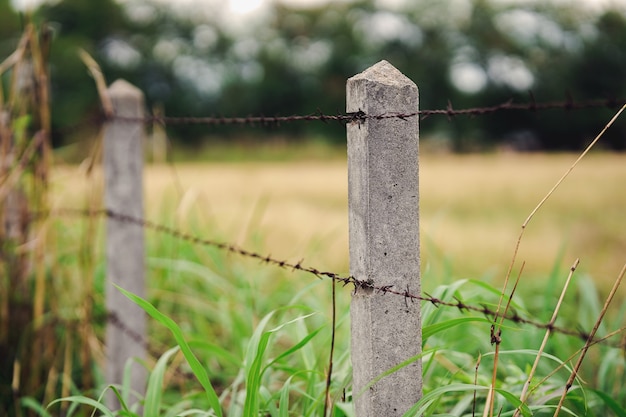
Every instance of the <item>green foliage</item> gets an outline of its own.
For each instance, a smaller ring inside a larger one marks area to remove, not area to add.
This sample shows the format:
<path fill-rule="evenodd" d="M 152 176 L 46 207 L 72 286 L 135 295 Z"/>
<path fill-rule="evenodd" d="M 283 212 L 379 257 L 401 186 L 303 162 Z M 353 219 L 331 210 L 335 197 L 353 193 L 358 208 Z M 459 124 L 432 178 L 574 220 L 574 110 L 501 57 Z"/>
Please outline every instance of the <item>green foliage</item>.
<path fill-rule="evenodd" d="M 50 322 L 59 316 L 67 325 L 54 327 L 57 337 L 46 345 L 58 352 L 68 345 L 72 354 L 63 359 L 73 367 L 62 380 L 72 379 L 69 392 L 50 397 L 20 397 L 21 412 L 45 416 L 63 414 L 70 416 L 106 415 L 125 416 L 153 413 L 164 416 L 191 415 L 217 415 L 216 408 L 229 417 L 252 415 L 287 416 L 317 416 L 322 414 L 325 397 L 325 377 L 331 336 L 329 282 L 317 279 L 311 275 L 278 268 L 148 228 L 146 232 L 149 286 L 146 301 L 127 294 L 151 314 L 148 330 L 151 359 L 147 365 L 151 372 L 145 397 L 137 399 L 127 383 L 108 387 L 97 370 L 95 382 L 84 381 L 86 373 L 78 359 L 80 339 L 87 338 L 96 352 L 101 346 L 105 324 L 103 251 L 100 219 L 50 218 L 48 228 L 56 240 L 46 258 L 45 266 L 55 273 L 55 285 L 62 289 L 62 307 L 48 314 Z M 422 308 L 423 330 L 423 355 L 410 360 L 423 360 L 424 396 L 410 413 L 426 415 L 470 415 L 476 403 L 477 416 L 483 413 L 496 357 L 490 336 L 491 316 L 424 301 Z M 567 414 L 580 416 L 622 415 L 626 397 L 625 358 L 615 339 L 608 344 L 593 346 L 566 400 Z M 546 331 L 512 321 L 505 321 L 498 356 L 495 405 L 505 415 L 512 415 Z M 577 357 L 571 356 L 584 344 L 582 338 L 552 334 L 530 386 L 532 393 L 521 414 L 551 415 Z M 441 300 L 494 309 L 500 297 L 500 288 L 485 279 L 459 281 L 450 268 L 433 269 L 424 264 L 423 291 Z M 347 288 L 338 291 L 338 318 L 334 367 L 330 393 L 335 416 L 352 416 L 352 401 L 360 393 L 351 391 L 348 305 L 351 290 Z M 523 280 L 510 306 L 519 317 L 548 322 L 565 276 L 560 267 L 563 255 L 558 253 L 548 274 Z M 567 329 L 588 331 L 599 313 L 605 286 L 578 271 L 556 324 Z M 173 228 L 220 241 L 235 241 L 219 237 L 224 225 L 206 218 L 206 208 L 188 211 L 174 205 L 176 198 L 165 198 L 150 208 L 161 222 Z M 259 253 L 267 253 L 257 228 L 264 210 L 257 208 L 244 228 L 250 236 L 240 238 L 241 246 Z M 621 326 L 626 306 L 617 306 L 600 329 L 600 337 Z M 112 392 L 119 400 L 119 408 L 107 408 L 102 398 Z M 95 286 L 85 295 L 80 291 L 87 277 L 93 279 Z M 86 262 L 80 258 L 86 244 L 93 259 Z M 75 317 L 89 305 L 94 314 Z M 376 377 L 382 378 L 405 365 L 401 364 Z M 434 264 L 450 262 L 443 259 L 430 259 Z M 444 250 L 433 257 L 446 257 Z M 193 166 L 195 176 L 200 168 Z"/>
<path fill-rule="evenodd" d="M 575 6 L 558 6 L 550 2 L 504 4 L 485 0 L 464 3 L 464 8 L 451 0 L 408 1 L 387 9 L 373 0 L 356 0 L 306 8 L 273 3 L 267 17 L 249 20 L 244 29 L 233 30 L 233 21 L 241 17 L 220 17 L 218 2 L 206 5 L 201 11 L 143 0 L 129 2 L 65 0 L 42 5 L 34 18 L 53 27 L 56 36 L 50 57 L 53 95 L 53 124 L 56 143 L 67 143 L 73 134 L 88 132 L 100 108 L 93 84 L 77 55 L 78 48 L 86 49 L 100 63 L 109 82 L 122 76 L 145 92 L 149 107 L 163 104 L 166 115 L 276 115 L 341 112 L 344 108 L 346 79 L 385 58 L 418 84 L 422 108 L 444 108 L 450 100 L 457 108 L 489 106 L 513 99 L 527 102 L 529 89 L 538 101 L 565 100 L 567 94 L 577 100 L 626 97 L 626 89 L 621 82 L 626 65 L 623 43 L 626 38 L 626 17 L 619 5 L 595 15 Z M 500 142 L 522 148 L 579 149 L 611 114 L 606 108 L 583 111 L 564 123 L 560 111 L 538 117 L 532 113 L 501 112 L 495 117 L 459 118 L 453 123 L 438 117 L 423 123 L 424 136 L 438 135 L 450 140 L 455 150 L 483 149 Z M 344 131 L 339 125 L 292 123 L 281 128 L 289 137 L 322 136 L 343 143 Z M 202 126 L 173 126 L 172 135 L 188 143 L 201 141 L 208 133 Z M 9 40 L 20 27 L 18 16 L 12 10 L 1 14 L 0 27 Z M 623 122 L 609 132 L 604 142 L 610 148 L 625 149 Z M 210 133 L 230 139 L 245 136 L 259 136 L 259 128 L 237 130 L 212 128 Z M 0 56 L 7 56 L 12 49 L 0 46 Z M 0 11 L 8 8 L 4 1 Z"/>
<path fill-rule="evenodd" d="M 219 400 L 216 393 L 204 368 L 192 351 L 187 343 L 181 330 L 175 322 L 168 317 L 159 312 L 154 306 L 145 300 L 123 289 L 118 287 L 121 292 L 141 307 L 151 316 L 170 330 L 183 353 L 194 374 L 198 379 L 205 391 L 209 404 L 218 417 L 222 416 L 221 408 L 219 404 Z"/>
<path fill-rule="evenodd" d="M 158 359 L 150 372 L 145 398 L 141 402 L 145 415 L 184 415 L 267 416 L 319 415 L 324 395 L 324 355 L 318 353 L 328 347 L 328 323 L 315 327 L 310 327 L 321 315 L 303 304 L 316 305 L 315 298 L 310 297 L 312 286 L 306 286 L 283 307 L 272 309 L 268 303 L 269 312 L 253 320 L 255 324 L 232 322 L 237 309 L 222 310 L 221 317 L 232 316 L 230 321 L 210 324 L 188 321 L 194 313 L 205 317 L 204 307 L 192 303 L 189 310 L 175 312 L 162 294 L 157 297 L 158 304 L 180 318 L 178 324 L 149 302 L 120 289 L 156 320 L 155 325 L 171 332 L 175 346 L 169 349 Z M 481 416 L 489 392 L 494 362 L 494 352 L 489 339 L 490 319 L 471 312 L 425 303 L 422 307 L 424 346 L 422 356 L 410 359 L 424 362 L 424 396 L 404 416 L 469 415 L 473 410 Z M 572 369 L 568 359 L 583 343 L 572 337 L 560 337 L 541 354 L 540 366 L 530 386 L 531 395 L 527 404 L 521 404 L 519 399 L 530 365 L 537 355 L 543 332 L 530 326 L 507 322 L 503 330 L 496 384 L 495 406 L 504 415 L 510 415 L 520 406 L 522 416 L 552 415 L 557 400 Z M 604 352 L 599 366 L 595 362 L 583 371 L 571 389 L 563 412 L 576 416 L 604 415 L 608 412 L 624 416 L 623 402 L 626 397 L 623 373 L 615 375 L 615 370 L 624 369 L 625 360 L 619 349 L 600 345 L 593 348 Z M 205 289 L 203 295 L 226 290 L 244 310 L 250 282 L 223 278 L 205 266 L 179 261 L 169 263 L 171 272 L 177 269 L 178 293 L 196 293 L 193 276 L 212 285 L 213 290 Z M 498 289 L 480 281 L 461 280 L 433 288 L 432 295 L 444 301 L 462 300 L 471 305 L 493 306 L 499 295 Z M 95 400 L 85 395 L 75 395 L 53 401 L 50 406 L 63 402 L 73 404 L 67 416 L 80 415 L 78 406 L 88 406 L 107 416 L 136 416 L 135 406 L 128 403 L 129 396 L 123 387 L 108 387 L 120 400 L 121 410 L 111 410 L 102 403 L 103 391 Z M 335 356 L 336 371 L 332 382 L 335 416 L 352 416 L 351 405 L 338 400 L 338 393 L 346 389 L 350 400 L 348 355 L 346 351 Z M 521 294 L 513 300 L 516 312 L 523 317 L 536 317 L 541 311 L 528 311 L 520 300 L 534 296 L 532 292 Z M 217 333 L 239 326 L 237 339 L 225 344 L 217 338 Z M 48 412 L 32 400 L 24 399 L 23 405 L 45 417 Z M 597 311 L 593 302 L 578 305 L 582 315 L 594 315 Z M 212 264 L 228 269 L 228 260 L 211 252 Z M 188 368 L 195 378 L 176 382 L 175 373 Z M 572 329 L 578 321 L 576 317 L 566 317 L 560 324 Z M 339 346 L 346 346 L 348 334 L 337 332 Z M 390 374 L 406 364 L 400 364 L 371 382 Z M 342 311 L 338 326 L 347 319 L 347 310 Z M 594 294 L 587 281 L 580 289 Z M 179 352 L 183 353 L 186 365 L 176 359 Z M 159 332 L 151 331 L 152 337 L 162 338 Z M 281 298 L 288 295 L 281 292 L 271 292 Z M 183 302 L 178 308 L 187 310 Z M 239 290 L 230 289 L 234 283 Z"/>
<path fill-rule="evenodd" d="M 11 54 L 14 50 L 19 38 L 19 34 L 23 27 L 18 14 L 12 9 L 10 0 L 0 0 L 0 57 L 5 57 Z"/>
<path fill-rule="evenodd" d="M 432 304 L 425 303 L 423 309 L 423 323 L 437 323 L 424 326 L 425 348 L 434 350 L 424 361 L 424 398 L 406 415 L 467 415 L 475 407 L 476 415 L 482 414 L 492 376 L 494 351 L 490 345 L 489 320 L 466 313 L 459 317 L 459 312 L 449 308 L 433 308 Z M 495 410 L 501 410 L 502 415 L 510 415 L 519 405 L 520 392 L 532 363 L 537 355 L 545 331 L 505 321 L 500 348 Z M 564 388 L 566 380 L 572 370 L 569 359 L 584 343 L 577 338 L 554 335 L 547 351 L 541 354 L 538 371 L 530 385 L 531 395 L 529 402 L 522 407 L 522 415 L 552 415 L 557 400 Z M 602 361 L 609 362 L 617 374 L 597 376 L 598 363 L 588 363 L 567 396 L 566 407 L 571 415 L 603 415 L 610 410 L 615 413 L 621 412 L 619 399 L 625 394 L 614 390 L 609 396 L 607 388 L 599 389 L 600 393 L 588 388 L 593 379 L 603 386 L 602 377 L 612 380 L 616 377 L 623 381 L 623 355 L 617 347 L 598 346 L 594 348 L 604 352 Z M 458 281 L 451 284 L 437 287 L 432 294 L 445 301 L 460 299 L 473 305 L 480 304 L 488 306 L 499 291 L 482 282 Z M 565 305 L 575 305 L 581 317 L 595 318 L 598 312 L 593 303 L 580 304 L 573 300 L 574 295 L 567 300 Z M 515 311 L 523 317 L 539 317 L 541 310 L 551 307 L 542 305 L 529 312 L 517 299 Z M 577 328 L 578 317 L 569 316 L 556 323 L 570 329 Z M 594 291 L 588 286 L 590 281 L 582 279 L 581 291 L 590 292 L 589 299 L 594 298 Z M 522 288 L 520 298 L 532 299 L 535 291 L 526 292 Z M 591 393 L 602 400 L 596 402 Z M 610 322 L 609 327 L 614 328 L 616 323 Z"/>
<path fill-rule="evenodd" d="M 291 306 L 270 312 L 259 323 L 250 338 L 242 360 L 230 355 L 230 360 L 236 361 L 241 368 L 231 386 L 224 389 L 219 399 L 209 379 L 206 369 L 192 351 L 191 345 L 206 353 L 222 350 L 214 346 L 197 343 L 187 343 L 179 326 L 148 302 L 120 288 L 123 293 L 143 308 L 149 314 L 172 332 L 177 343 L 176 347 L 170 349 L 161 356 L 150 373 L 145 397 L 142 402 L 145 415 L 214 415 L 221 416 L 224 411 L 229 416 L 257 416 L 265 412 L 273 416 L 286 416 L 293 412 L 290 402 L 294 395 L 302 395 L 302 384 L 296 381 L 302 380 L 314 385 L 306 390 L 314 397 L 305 400 L 309 408 L 301 409 L 305 415 L 315 415 L 321 403 L 321 392 L 315 392 L 323 388 L 324 374 L 313 370 L 298 369 L 288 364 L 289 357 L 299 352 L 303 352 L 303 358 L 314 368 L 314 363 L 304 350 L 320 332 L 321 328 L 310 332 L 304 327 L 304 338 L 271 360 L 266 359 L 270 345 L 270 339 L 278 337 L 289 326 L 297 325 L 313 315 L 313 313 L 298 316 L 267 331 L 267 327 L 274 315 L 280 311 L 293 310 Z M 167 387 L 163 386 L 167 365 L 180 349 L 193 373 L 205 390 L 210 412 L 194 391 L 173 404 L 166 404 L 164 400 L 167 395 Z M 82 395 L 71 396 L 53 401 L 49 406 L 64 402 L 92 407 L 107 416 L 138 416 L 129 407 L 127 402 L 128 394 L 117 387 L 109 386 L 121 403 L 121 411 L 112 410 L 102 403 L 103 393 L 98 401 Z M 46 415 L 46 411 L 30 399 L 23 404 L 36 411 L 41 415 Z M 271 373 L 289 375 L 282 385 L 274 385 L 273 381 L 278 375 L 266 376 Z M 223 404 L 229 401 L 233 401 L 228 408 Z M 303 310 L 301 306 L 294 310 Z"/>

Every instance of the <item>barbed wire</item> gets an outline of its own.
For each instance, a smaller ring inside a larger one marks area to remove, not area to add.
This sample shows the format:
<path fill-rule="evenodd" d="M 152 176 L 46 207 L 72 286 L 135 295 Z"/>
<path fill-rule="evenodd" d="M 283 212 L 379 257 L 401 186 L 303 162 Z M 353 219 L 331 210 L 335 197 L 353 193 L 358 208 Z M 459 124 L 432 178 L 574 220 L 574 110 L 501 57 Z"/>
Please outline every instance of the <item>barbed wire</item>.
<path fill-rule="evenodd" d="M 406 113 L 399 113 L 367 114 L 363 111 L 341 113 L 337 114 L 324 114 L 320 111 L 316 113 L 305 115 L 277 116 L 264 116 L 228 117 L 218 116 L 196 117 L 185 116 L 177 117 L 154 115 L 141 118 L 125 117 L 113 115 L 108 120 L 119 120 L 133 122 L 155 123 L 164 125 L 185 124 L 190 124 L 214 126 L 241 125 L 258 126 L 276 126 L 283 123 L 320 121 L 326 123 L 335 121 L 342 124 L 361 123 L 367 120 L 399 119 L 403 120 L 419 116 L 423 120 L 432 116 L 445 116 L 451 119 L 457 116 L 479 116 L 504 111 L 526 111 L 533 112 L 562 109 L 567 111 L 594 108 L 616 109 L 626 103 L 626 99 L 619 99 L 611 98 L 576 101 L 569 95 L 566 100 L 560 101 L 537 102 L 531 93 L 529 102 L 523 103 L 515 103 L 512 99 L 494 106 L 457 109 L 455 109 L 450 101 L 445 109 L 429 109 Z"/>
<path fill-rule="evenodd" d="M 47 212 L 34 213 L 31 217 L 37 217 L 54 215 L 63 216 L 96 217 L 104 217 L 139 226 L 143 228 L 166 234 L 193 244 L 212 247 L 245 257 L 258 260 L 266 264 L 294 271 L 299 271 L 314 275 L 318 278 L 328 278 L 345 286 L 352 285 L 355 291 L 370 291 L 382 294 L 390 294 L 404 297 L 406 301 L 421 301 L 430 303 L 436 307 L 448 307 L 455 308 L 462 312 L 467 311 L 476 312 L 495 319 L 501 318 L 520 325 L 528 325 L 545 330 L 579 338 L 585 341 L 589 340 L 589 333 L 581 330 L 574 330 L 557 326 L 553 323 L 546 323 L 524 317 L 516 311 L 510 312 L 504 314 L 491 309 L 485 304 L 479 306 L 468 304 L 458 298 L 454 297 L 454 301 L 447 301 L 427 294 L 423 295 L 412 294 L 408 289 L 398 289 L 391 285 L 376 285 L 352 276 L 342 276 L 341 274 L 303 265 L 303 259 L 295 263 L 275 258 L 269 255 L 264 255 L 227 243 L 199 237 L 168 226 L 137 217 L 115 212 L 109 209 L 91 210 L 63 208 Z M 626 341 L 620 343 L 606 344 L 626 351 Z M 115 317 L 111 317 L 114 324 L 120 320 Z"/>

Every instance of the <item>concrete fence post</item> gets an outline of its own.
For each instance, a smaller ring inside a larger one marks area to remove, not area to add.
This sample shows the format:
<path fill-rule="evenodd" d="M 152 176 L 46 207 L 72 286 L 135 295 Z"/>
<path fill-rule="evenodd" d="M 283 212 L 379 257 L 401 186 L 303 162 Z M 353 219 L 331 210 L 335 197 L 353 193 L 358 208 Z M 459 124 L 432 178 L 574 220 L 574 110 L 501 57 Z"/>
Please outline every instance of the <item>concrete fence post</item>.
<path fill-rule="evenodd" d="M 378 287 L 390 287 L 397 291 L 407 291 L 413 294 L 420 294 L 418 147 L 418 117 L 367 119 L 360 123 L 350 123 L 347 127 L 349 185 L 349 224 L 350 270 L 352 276 Z M 398 296 L 371 289 L 356 289 L 351 303 L 352 362 L 353 366 L 353 397 L 357 417 L 401 416 L 422 397 L 421 333 L 420 303 Z M 347 112 L 363 111 L 367 115 L 416 112 L 418 108 L 418 90 L 416 85 L 388 62 L 382 61 L 347 81 Z M 373 383 L 375 379 L 391 369 L 407 361 L 407 365 Z"/>
<path fill-rule="evenodd" d="M 106 306 L 109 313 L 114 315 L 114 319 L 109 321 L 106 332 L 106 368 L 105 375 L 107 383 L 119 384 L 123 382 L 125 366 L 130 358 L 145 360 L 146 354 L 145 347 L 138 337 L 144 338 L 146 333 L 146 317 L 143 310 L 124 296 L 113 285 L 117 285 L 141 297 L 145 297 L 144 246 L 144 232 L 142 226 L 121 221 L 113 217 L 107 219 L 106 236 L 107 281 L 106 288 Z M 141 91 L 124 80 L 117 80 L 108 88 L 108 94 L 113 106 L 115 116 L 127 119 L 113 119 L 107 123 L 104 140 L 105 207 L 113 212 L 137 218 L 143 218 L 143 139 L 144 131 L 143 122 L 139 120 L 127 120 L 134 118 L 142 119 L 144 112 L 144 97 Z M 143 395 L 145 390 L 146 374 L 145 369 L 135 362 L 131 369 L 131 389 Z M 113 407 L 117 403 L 112 396 L 106 400 Z M 124 328 L 115 324 L 122 323 Z"/>

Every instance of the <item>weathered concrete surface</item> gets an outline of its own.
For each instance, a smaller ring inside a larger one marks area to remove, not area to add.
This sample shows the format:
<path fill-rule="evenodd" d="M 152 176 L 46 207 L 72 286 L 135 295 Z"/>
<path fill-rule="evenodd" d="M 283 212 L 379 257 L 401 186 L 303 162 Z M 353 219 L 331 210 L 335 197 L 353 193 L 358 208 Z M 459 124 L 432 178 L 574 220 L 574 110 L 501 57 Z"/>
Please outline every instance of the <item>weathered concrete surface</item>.
<path fill-rule="evenodd" d="M 352 123 L 347 126 L 349 181 L 350 273 L 357 279 L 367 281 L 376 286 L 393 286 L 394 290 L 420 294 L 418 143 L 418 116 L 405 119 L 391 118 L 378 120 L 368 119 L 362 123 Z M 422 368 L 420 358 L 380 380 L 363 391 L 369 382 L 386 371 L 421 353 L 421 334 L 420 303 L 408 300 L 403 297 L 370 290 L 357 290 L 353 297 L 351 305 L 353 384 L 356 412 L 357 417 L 401 416 L 422 397 Z M 387 113 L 412 113 L 418 110 L 418 90 L 416 85 L 385 60 L 362 72 L 347 81 L 347 112 L 363 111 L 367 116 Z"/>
<path fill-rule="evenodd" d="M 129 359 L 134 358 L 131 374 L 131 389 L 143 395 L 145 391 L 146 371 L 135 360 L 146 360 L 145 347 L 137 340 L 136 335 L 145 339 L 146 331 L 146 317 L 143 310 L 120 293 L 112 284 L 117 285 L 143 298 L 145 297 L 145 274 L 144 231 L 141 225 L 130 224 L 110 217 L 107 221 L 107 269 L 106 304 L 108 312 L 114 314 L 127 330 L 122 329 L 111 322 L 107 325 L 106 340 L 106 358 L 107 362 L 105 374 L 107 383 L 122 384 L 124 369 Z M 144 218 L 143 201 L 143 122 L 115 119 L 107 123 L 104 142 L 105 206 L 108 210 L 137 218 Z M 131 118 L 142 118 L 144 113 L 144 97 L 140 90 L 123 80 L 118 80 L 109 87 L 108 93 L 113 105 L 116 116 Z M 106 401 L 115 408 L 117 401 L 113 396 L 109 396 Z"/>

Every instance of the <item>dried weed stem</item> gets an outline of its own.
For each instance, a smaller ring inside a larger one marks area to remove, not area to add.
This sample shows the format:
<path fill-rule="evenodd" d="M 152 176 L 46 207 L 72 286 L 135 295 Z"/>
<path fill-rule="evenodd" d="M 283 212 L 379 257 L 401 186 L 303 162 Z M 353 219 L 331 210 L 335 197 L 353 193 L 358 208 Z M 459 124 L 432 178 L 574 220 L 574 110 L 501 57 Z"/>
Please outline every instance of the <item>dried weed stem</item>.
<path fill-rule="evenodd" d="M 611 302 L 621 283 L 626 272 L 626 265 L 625 263 L 609 294 L 592 330 L 589 335 L 589 337 L 583 348 L 576 364 L 573 369 L 567 382 L 562 395 L 555 411 L 554 417 L 557 417 L 563 405 L 566 396 L 573 383 L 573 382 L 576 377 L 588 350 L 593 343 L 593 340 L 598 329 L 606 313 Z"/>

